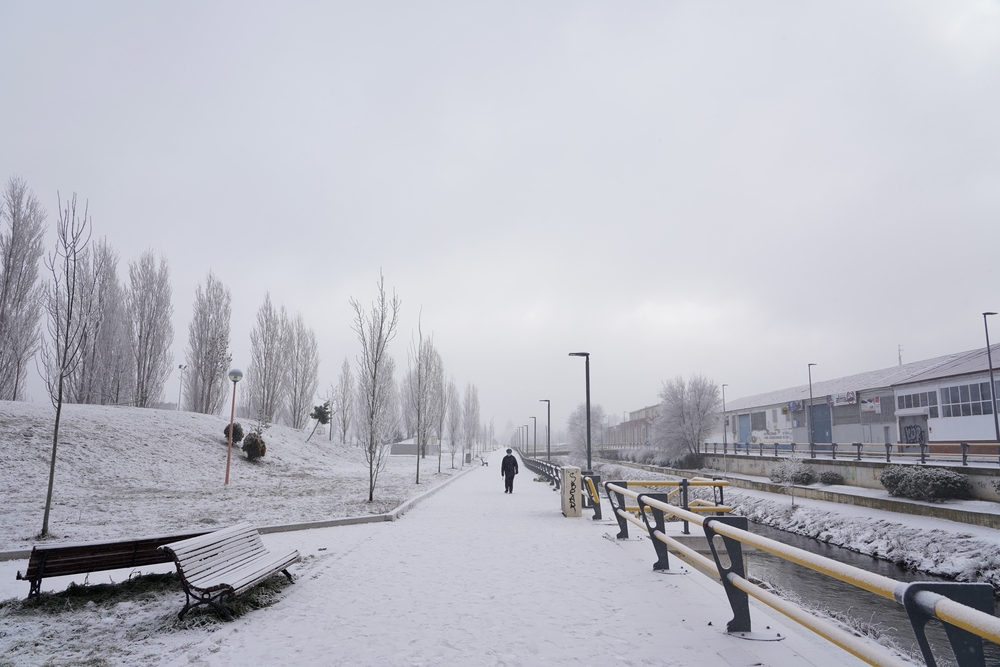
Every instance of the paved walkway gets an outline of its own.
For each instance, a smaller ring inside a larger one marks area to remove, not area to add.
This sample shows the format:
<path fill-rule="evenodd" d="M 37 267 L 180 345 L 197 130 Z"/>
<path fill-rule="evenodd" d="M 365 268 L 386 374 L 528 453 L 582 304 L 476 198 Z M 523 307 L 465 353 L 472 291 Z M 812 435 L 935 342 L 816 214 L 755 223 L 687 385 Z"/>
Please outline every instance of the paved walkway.
<path fill-rule="evenodd" d="M 500 453 L 493 454 L 489 467 L 475 468 L 395 522 L 266 535 L 270 548 L 297 547 L 307 558 L 294 570 L 300 578 L 279 603 L 206 634 L 191 633 L 195 641 L 173 655 L 172 665 L 252 666 L 257 665 L 612 665 L 696 665 L 704 667 L 861 665 L 846 653 L 759 610 L 754 610 L 755 629 L 768 627 L 788 638 L 778 642 L 753 642 L 727 636 L 723 629 L 732 615 L 721 586 L 698 573 L 665 575 L 652 572 L 652 547 L 644 539 L 622 543 L 603 538 L 616 532 L 610 524 L 562 517 L 557 494 L 522 467 L 512 495 L 505 495 L 499 471 Z"/>

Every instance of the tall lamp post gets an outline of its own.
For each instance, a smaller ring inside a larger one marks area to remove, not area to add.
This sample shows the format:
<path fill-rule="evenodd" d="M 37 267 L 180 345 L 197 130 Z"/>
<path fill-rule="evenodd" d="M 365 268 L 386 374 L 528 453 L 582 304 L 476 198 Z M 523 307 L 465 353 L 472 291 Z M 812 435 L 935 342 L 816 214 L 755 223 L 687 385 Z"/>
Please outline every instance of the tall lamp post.
<path fill-rule="evenodd" d="M 996 441 L 1000 444 L 1000 418 L 997 414 L 996 387 L 994 377 L 994 371 L 992 363 L 990 343 L 989 338 L 987 317 L 998 314 L 995 312 L 984 312 L 983 314 L 986 337 L 986 343 L 988 358 L 991 393 L 993 403 L 992 409 L 994 420 Z"/>
<path fill-rule="evenodd" d="M 233 438 L 235 407 L 236 385 L 243 377 L 243 371 L 234 368 L 229 371 L 228 376 L 233 383 L 232 405 L 231 412 L 231 418 L 229 431 L 227 457 L 225 481 L 226 486 L 229 482 L 231 455 Z"/>
<path fill-rule="evenodd" d="M 550 435 L 550 399 L 540 399 L 539 403 L 540 402 L 547 402 L 546 434 L 546 447 L 547 459 L 551 462 Z"/>
<path fill-rule="evenodd" d="M 537 418 L 533 416 L 528 418 L 533 419 L 533 458 L 537 458 Z"/>
<path fill-rule="evenodd" d="M 815 363 L 808 363 L 807 367 L 809 378 L 809 395 L 810 399 L 809 403 L 809 407 L 807 411 L 807 422 L 809 426 L 809 436 L 810 452 L 811 456 L 814 455 L 815 448 L 814 437 L 814 422 L 812 413 L 813 405 L 813 394 L 811 376 L 811 367 L 818 365 Z"/>
<path fill-rule="evenodd" d="M 729 385 L 727 384 L 721 384 L 722 392 L 723 411 L 724 423 L 724 430 L 723 435 L 724 455 L 727 449 L 727 442 L 728 420 L 726 413 L 725 388 Z"/>
<path fill-rule="evenodd" d="M 181 400 L 182 392 L 184 377 L 184 373 L 188 367 L 187 365 L 179 365 L 178 368 L 180 372 L 180 377 L 179 386 L 177 407 L 177 411 L 181 411 Z"/>
<path fill-rule="evenodd" d="M 587 462 L 587 469 L 583 474 L 588 475 L 592 475 L 591 441 L 591 415 L 590 392 L 589 367 L 589 352 L 577 352 L 573 353 L 569 353 L 569 356 L 585 357 L 586 395 L 586 406 Z"/>
<path fill-rule="evenodd" d="M 524 429 L 524 435 L 523 444 L 525 453 L 527 453 L 529 441 L 529 425 L 525 424 L 522 428 Z"/>

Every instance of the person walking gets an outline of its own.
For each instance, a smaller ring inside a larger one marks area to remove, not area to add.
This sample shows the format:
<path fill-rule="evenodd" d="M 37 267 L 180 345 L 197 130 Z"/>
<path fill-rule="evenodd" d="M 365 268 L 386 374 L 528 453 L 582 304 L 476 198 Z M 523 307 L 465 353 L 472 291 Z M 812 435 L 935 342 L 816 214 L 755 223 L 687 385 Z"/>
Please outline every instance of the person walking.
<path fill-rule="evenodd" d="M 502 459 L 501 474 L 505 481 L 505 493 L 512 493 L 514 476 L 518 473 L 518 463 L 516 457 L 512 454 L 512 450 L 508 448 L 506 451 L 506 456 Z"/>

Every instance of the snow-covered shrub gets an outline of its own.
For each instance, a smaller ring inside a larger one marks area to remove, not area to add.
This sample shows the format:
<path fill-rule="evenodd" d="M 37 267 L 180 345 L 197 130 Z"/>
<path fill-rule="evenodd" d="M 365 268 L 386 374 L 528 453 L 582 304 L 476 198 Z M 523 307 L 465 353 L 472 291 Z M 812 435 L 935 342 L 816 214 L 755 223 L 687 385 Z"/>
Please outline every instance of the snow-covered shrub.
<path fill-rule="evenodd" d="M 680 469 L 699 469 L 704 467 L 702 454 L 690 452 L 680 457 L 675 459 L 671 462 L 671 466 Z"/>
<path fill-rule="evenodd" d="M 233 443 L 239 443 L 244 438 L 244 433 L 241 424 L 238 422 L 233 422 Z M 229 437 L 230 426 L 228 423 L 225 427 L 223 432 L 227 442 Z"/>
<path fill-rule="evenodd" d="M 969 478 L 965 475 L 941 468 L 928 468 L 913 466 L 887 466 L 880 475 L 879 480 L 890 495 L 920 500 L 939 500 L 951 498 L 970 498 L 972 494 L 972 486 Z"/>
<path fill-rule="evenodd" d="M 1000 495 L 1000 478 L 996 479 L 992 482 L 992 484 L 994 489 L 997 494 Z"/>
<path fill-rule="evenodd" d="M 248 460 L 252 461 L 262 457 L 266 454 L 266 445 L 262 435 L 255 432 L 251 432 L 244 438 L 242 449 L 247 455 Z"/>
<path fill-rule="evenodd" d="M 771 481 L 779 483 L 788 483 L 802 485 L 807 485 L 815 482 L 815 473 L 812 468 L 806 465 L 799 459 L 788 459 L 773 467 L 769 475 Z"/>
<path fill-rule="evenodd" d="M 819 476 L 819 480 L 822 484 L 833 485 L 840 485 L 844 484 L 844 478 L 841 474 L 834 471 L 824 471 Z"/>

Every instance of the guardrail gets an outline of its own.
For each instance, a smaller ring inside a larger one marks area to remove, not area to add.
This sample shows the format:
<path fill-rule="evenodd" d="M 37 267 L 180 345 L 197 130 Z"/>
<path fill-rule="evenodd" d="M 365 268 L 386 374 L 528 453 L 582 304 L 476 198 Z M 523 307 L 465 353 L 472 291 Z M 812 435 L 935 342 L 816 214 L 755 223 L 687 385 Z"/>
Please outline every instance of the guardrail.
<path fill-rule="evenodd" d="M 891 463 L 893 456 L 904 459 L 919 459 L 922 464 L 927 462 L 928 458 L 944 461 L 961 461 L 961 466 L 968 466 L 970 461 L 990 464 L 995 457 L 1000 464 L 1000 446 L 980 443 L 936 443 L 932 445 L 925 443 L 896 443 L 876 444 L 855 442 L 851 443 L 816 443 L 800 445 L 796 443 L 738 443 L 713 443 L 705 442 L 699 449 L 702 454 L 779 456 L 779 452 L 794 455 L 799 451 L 808 452 L 810 458 L 828 457 L 834 460 L 838 459 L 838 453 L 842 458 L 860 461 L 865 458 L 882 460 L 883 456 L 886 463 Z M 960 447 L 960 453 L 932 451 L 932 447 L 937 448 L 947 447 L 952 448 Z M 993 454 L 989 449 L 995 449 L 997 453 Z M 852 454 L 848 448 L 855 449 Z"/>
<path fill-rule="evenodd" d="M 559 490 L 561 486 L 561 479 L 560 466 L 547 461 L 536 459 L 532 459 L 522 456 L 520 457 L 527 468 L 537 474 L 545 476 L 554 490 Z"/>
<path fill-rule="evenodd" d="M 680 508 L 688 511 L 701 512 L 730 513 L 732 508 L 725 505 L 724 488 L 730 486 L 727 480 L 696 477 L 691 479 L 671 480 L 648 480 L 610 481 L 605 483 L 605 490 L 612 507 L 612 512 L 617 521 L 619 528 L 617 539 L 625 539 L 629 537 L 627 524 L 632 523 L 644 531 L 648 530 L 648 524 L 641 522 L 633 512 L 640 512 L 641 508 L 637 506 L 628 506 L 625 499 L 633 494 L 652 497 L 667 503 L 671 497 L 680 494 Z M 690 487 L 713 488 L 713 503 L 699 499 L 689 500 L 689 491 Z M 655 494 L 636 494 L 634 487 L 653 488 L 660 487 L 674 487 L 671 492 Z M 666 553 L 662 551 L 662 568 L 654 565 L 654 569 L 666 569 L 667 558 Z M 683 534 L 690 534 L 689 522 L 683 521 Z M 625 489 L 634 488 L 630 493 L 612 491 L 612 487 Z M 654 520 L 663 521 L 655 518 L 654 512 Z"/>
<path fill-rule="evenodd" d="M 727 631 L 735 635 L 752 637 L 748 597 L 753 597 L 820 635 L 869 664 L 881 667 L 904 667 L 906 663 L 873 647 L 851 634 L 811 614 L 800 607 L 760 588 L 747 580 L 741 546 L 746 544 L 857 587 L 899 602 L 906 610 L 926 664 L 935 667 L 936 662 L 925 633 L 926 624 L 933 618 L 943 623 L 955 658 L 960 667 L 986 667 L 982 639 L 1000 644 L 1000 619 L 993 615 L 993 588 L 988 584 L 937 582 L 901 582 L 820 556 L 749 532 L 747 517 L 701 517 L 697 513 L 671 505 L 654 494 L 638 493 L 620 482 L 609 482 L 604 485 L 610 502 L 614 493 L 623 506 L 615 510 L 616 516 L 625 517 L 624 498 L 634 499 L 657 554 L 659 569 L 670 568 L 665 556 L 668 548 L 674 551 L 686 562 L 720 578 L 735 616 L 727 625 Z M 667 514 L 702 526 L 713 557 L 712 561 L 664 533 L 664 518 Z M 724 566 L 716 536 L 720 539 L 727 553 Z"/>

